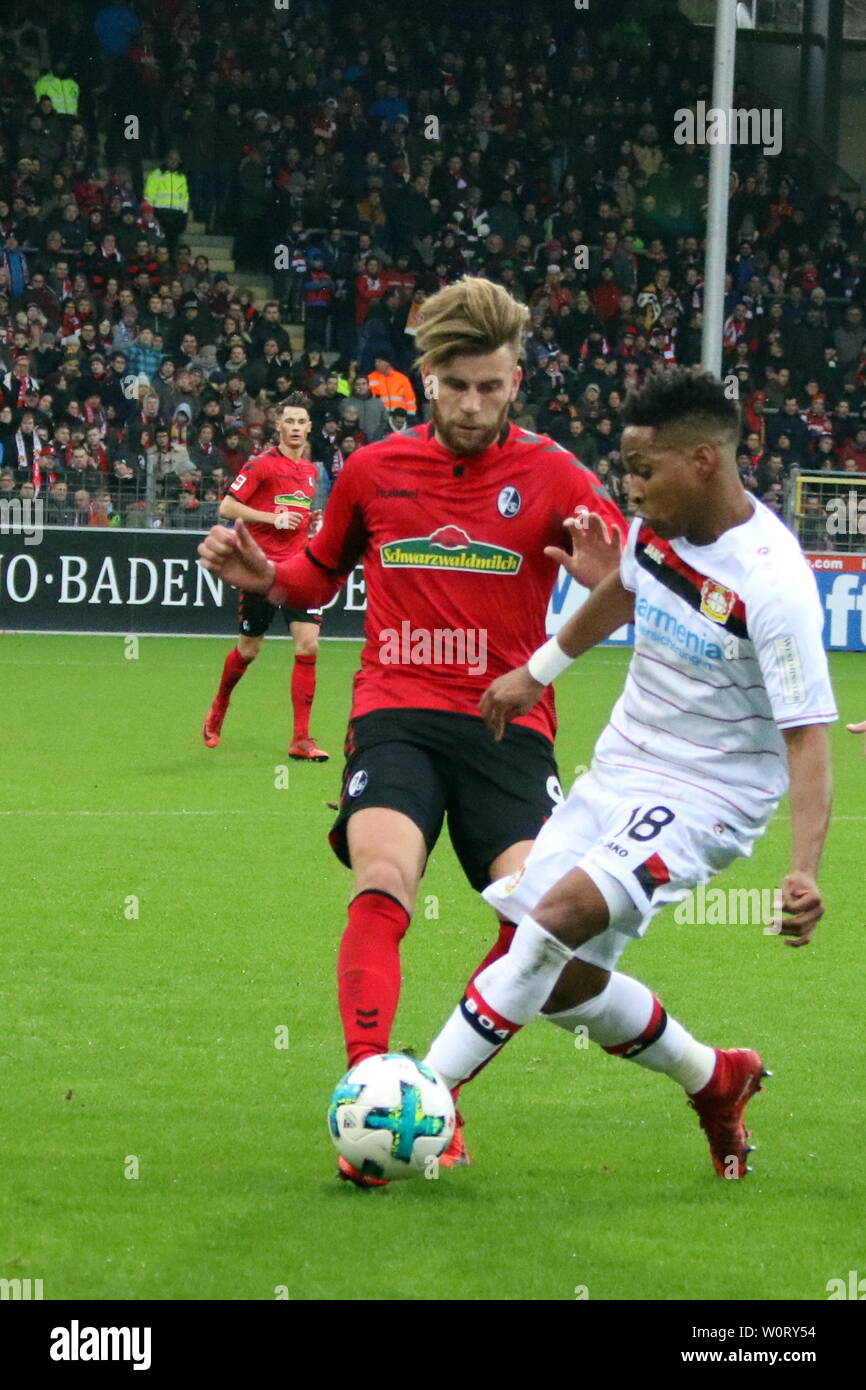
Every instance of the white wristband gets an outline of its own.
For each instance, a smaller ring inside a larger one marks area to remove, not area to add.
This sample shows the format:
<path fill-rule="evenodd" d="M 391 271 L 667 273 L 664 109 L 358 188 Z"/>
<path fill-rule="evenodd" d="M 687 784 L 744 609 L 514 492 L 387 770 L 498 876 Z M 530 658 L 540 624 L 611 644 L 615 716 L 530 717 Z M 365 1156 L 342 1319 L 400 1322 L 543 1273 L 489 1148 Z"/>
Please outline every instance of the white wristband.
<path fill-rule="evenodd" d="M 542 685 L 548 685 L 570 665 L 575 658 L 568 656 L 559 645 L 556 637 L 552 637 L 542 646 L 535 651 L 527 663 L 527 668 L 531 677 Z"/>

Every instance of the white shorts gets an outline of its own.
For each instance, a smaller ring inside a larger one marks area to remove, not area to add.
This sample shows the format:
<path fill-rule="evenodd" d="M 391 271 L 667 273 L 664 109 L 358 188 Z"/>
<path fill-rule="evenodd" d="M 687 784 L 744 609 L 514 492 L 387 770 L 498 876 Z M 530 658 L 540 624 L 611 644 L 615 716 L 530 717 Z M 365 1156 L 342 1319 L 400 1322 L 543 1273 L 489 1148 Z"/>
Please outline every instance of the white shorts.
<path fill-rule="evenodd" d="M 579 959 L 612 970 L 629 942 L 643 935 L 654 915 L 669 903 L 681 901 L 697 884 L 706 882 L 737 858 L 749 856 L 764 827 L 733 826 L 720 820 L 718 810 L 683 802 L 659 792 L 657 778 L 651 791 L 630 777 L 601 778 L 595 768 L 579 778 L 541 830 L 523 866 L 515 873 L 491 883 L 482 896 L 505 918 L 518 923 L 523 914 L 533 911 L 543 896 L 572 869 L 582 868 L 600 890 L 610 910 L 610 926 L 575 952 Z"/>

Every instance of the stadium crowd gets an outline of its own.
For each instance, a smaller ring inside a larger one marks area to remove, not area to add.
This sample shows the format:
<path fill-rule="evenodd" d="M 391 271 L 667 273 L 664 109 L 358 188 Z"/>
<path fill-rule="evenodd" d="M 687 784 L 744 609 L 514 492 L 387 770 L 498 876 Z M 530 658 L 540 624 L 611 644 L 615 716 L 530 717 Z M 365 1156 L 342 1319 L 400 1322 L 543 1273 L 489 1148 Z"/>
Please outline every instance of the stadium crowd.
<path fill-rule="evenodd" d="M 700 362 L 708 148 L 673 143 L 674 111 L 709 96 L 710 52 L 680 16 L 663 4 L 649 28 L 628 18 L 625 5 L 612 0 L 602 16 L 535 5 L 509 15 L 443 0 L 434 18 L 379 3 L 194 3 L 190 0 L 67 6 L 59 0 L 9 0 L 0 35 L 0 496 L 43 497 L 48 524 L 210 526 L 229 483 L 249 455 L 275 439 L 275 404 L 297 388 L 309 396 L 322 498 L 350 452 L 429 413 L 415 364 L 414 328 L 423 298 L 466 272 L 495 278 L 531 308 L 532 325 L 515 419 L 567 445 L 627 508 L 619 444 L 623 395 L 657 365 Z M 820 179 L 804 143 L 789 137 L 775 159 L 747 146 L 733 148 L 723 365 L 743 405 L 742 476 L 748 487 L 779 511 L 792 466 L 866 473 L 866 209 Z M 189 216 L 234 239 L 235 277 L 213 272 L 186 240 Z M 272 276 L 272 298 L 258 308 L 244 272 Z"/>

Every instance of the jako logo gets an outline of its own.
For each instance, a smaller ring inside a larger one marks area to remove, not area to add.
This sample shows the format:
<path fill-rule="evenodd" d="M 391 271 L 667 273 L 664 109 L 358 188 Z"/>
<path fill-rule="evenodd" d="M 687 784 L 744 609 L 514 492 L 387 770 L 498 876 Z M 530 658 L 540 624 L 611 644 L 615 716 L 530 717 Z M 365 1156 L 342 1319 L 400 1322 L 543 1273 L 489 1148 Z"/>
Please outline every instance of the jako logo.
<path fill-rule="evenodd" d="M 855 1300 L 862 1301 L 866 1300 L 866 1278 L 860 1279 L 857 1270 L 849 1270 L 847 1280 L 840 1278 L 831 1278 L 825 1286 L 828 1294 L 828 1301 L 839 1300 Z"/>
<path fill-rule="evenodd" d="M 708 107 L 704 100 L 698 100 L 695 109 L 681 108 L 674 113 L 674 142 L 680 145 L 756 145 L 760 144 L 765 157 L 779 154 L 782 144 L 783 109 L 779 108 L 737 108 L 726 111 L 722 108 Z"/>
<path fill-rule="evenodd" d="M 151 1365 L 151 1339 L 152 1331 L 150 1327 L 80 1327 L 79 1320 L 73 1319 L 69 1327 L 55 1327 L 51 1333 L 50 1358 L 56 1361 L 133 1361 L 133 1370 L 148 1370 Z"/>

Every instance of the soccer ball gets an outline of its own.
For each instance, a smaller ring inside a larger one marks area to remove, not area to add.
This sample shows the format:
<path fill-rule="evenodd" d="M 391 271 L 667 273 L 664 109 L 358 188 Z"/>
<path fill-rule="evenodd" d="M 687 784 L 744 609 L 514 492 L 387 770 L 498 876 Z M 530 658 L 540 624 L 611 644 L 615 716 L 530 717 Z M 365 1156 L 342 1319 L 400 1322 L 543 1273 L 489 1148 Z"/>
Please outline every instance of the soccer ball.
<path fill-rule="evenodd" d="M 329 1132 L 339 1153 L 363 1175 L 392 1181 L 416 1176 L 430 1169 L 451 1142 L 455 1125 L 455 1110 L 450 1092 L 434 1071 L 419 1060 L 404 1054 L 384 1054 L 368 1057 L 351 1069 L 336 1086 L 328 1111 Z"/>

